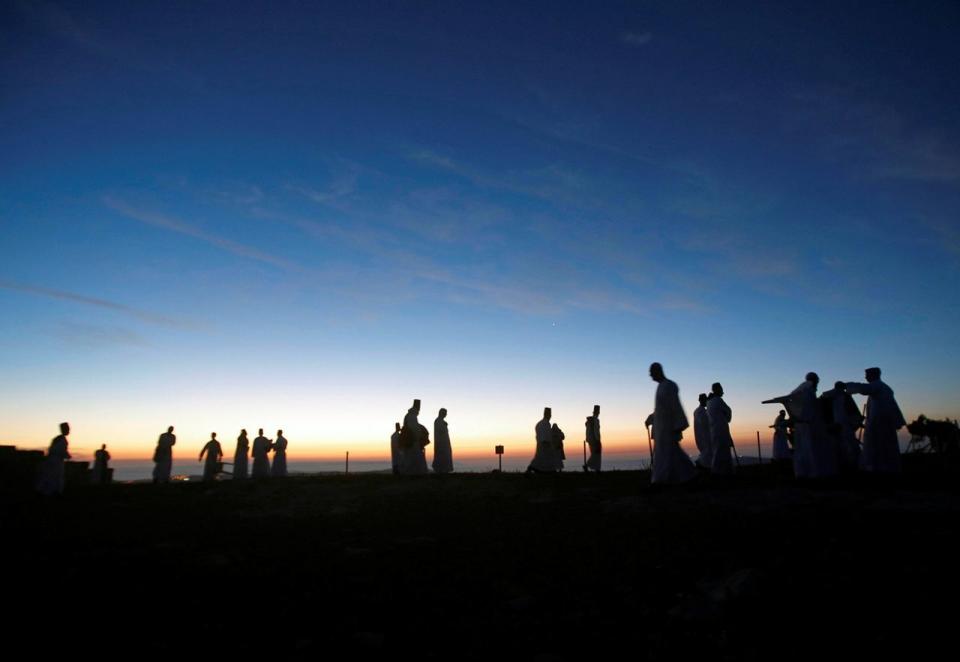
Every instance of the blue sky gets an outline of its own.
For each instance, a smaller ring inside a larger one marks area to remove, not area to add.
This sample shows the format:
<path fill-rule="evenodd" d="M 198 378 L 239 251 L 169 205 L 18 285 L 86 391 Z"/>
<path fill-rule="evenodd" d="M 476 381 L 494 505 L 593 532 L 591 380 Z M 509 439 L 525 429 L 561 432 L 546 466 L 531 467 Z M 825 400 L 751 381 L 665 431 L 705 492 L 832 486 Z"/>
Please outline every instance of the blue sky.
<path fill-rule="evenodd" d="M 640 438 L 654 390 L 645 370 L 656 359 L 679 384 L 688 409 L 713 380 L 723 381 L 740 435 L 768 425 L 777 412 L 758 400 L 787 392 L 813 369 L 827 382 L 862 378 L 862 368 L 880 364 L 908 415 L 958 416 L 957 278 L 960 261 L 960 134 L 956 3 L 825 3 L 546 3 L 179 3 L 13 2 L 0 13 L 0 217 L 5 259 L 0 267 L 0 357 L 4 370 L 0 409 L 11 443 L 44 444 L 64 417 L 83 435 L 134 450 L 148 447 L 169 422 L 202 444 L 208 430 L 283 426 L 318 454 L 342 442 L 378 444 L 414 397 L 423 397 L 428 420 L 441 405 L 450 409 L 451 431 L 485 448 L 491 438 L 528 442 L 540 408 L 550 404 L 575 435 L 595 401 L 604 405 L 605 430 L 625 444 Z"/>

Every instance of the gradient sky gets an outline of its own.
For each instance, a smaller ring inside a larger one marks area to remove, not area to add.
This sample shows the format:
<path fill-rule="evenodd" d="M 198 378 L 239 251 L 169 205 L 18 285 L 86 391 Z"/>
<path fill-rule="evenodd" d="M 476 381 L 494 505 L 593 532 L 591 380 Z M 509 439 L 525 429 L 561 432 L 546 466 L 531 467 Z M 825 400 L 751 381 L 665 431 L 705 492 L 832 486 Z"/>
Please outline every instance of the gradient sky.
<path fill-rule="evenodd" d="M 778 409 L 758 401 L 791 391 L 811 369 L 824 381 L 861 380 L 865 366 L 880 365 L 907 415 L 959 416 L 960 130 L 960 4 L 943 3 L 552 2 L 518 8 L 517 3 L 6 2 L 0 10 L 0 375 L 0 442 L 44 448 L 62 419 L 73 423 L 72 446 L 89 454 L 102 441 L 119 457 L 149 456 L 158 434 L 173 423 L 186 452 L 198 451 L 213 429 L 230 448 L 239 428 L 285 428 L 292 456 L 383 453 L 388 436 L 415 396 L 423 399 L 425 425 L 447 406 L 455 456 L 501 444 L 533 453 L 533 426 L 546 404 L 576 445 L 593 403 L 601 404 L 604 439 L 609 450 L 646 447 L 643 426 L 655 393 L 646 368 L 657 359 L 679 385 L 687 413 L 713 380 L 723 381 L 741 444 L 771 423 Z"/>

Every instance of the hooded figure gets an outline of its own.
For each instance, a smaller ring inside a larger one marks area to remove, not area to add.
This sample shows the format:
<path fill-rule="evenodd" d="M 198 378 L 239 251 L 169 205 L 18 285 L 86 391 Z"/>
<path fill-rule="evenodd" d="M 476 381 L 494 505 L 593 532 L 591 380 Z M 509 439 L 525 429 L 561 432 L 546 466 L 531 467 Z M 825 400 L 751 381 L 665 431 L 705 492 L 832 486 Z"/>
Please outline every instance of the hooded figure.
<path fill-rule="evenodd" d="M 63 494 L 65 478 L 65 461 L 71 458 L 68 449 L 67 437 L 71 431 L 68 423 L 60 423 L 60 430 L 61 434 L 52 439 L 45 459 L 41 467 L 37 488 L 40 493 L 49 496 Z"/>
<path fill-rule="evenodd" d="M 244 479 L 248 478 L 248 459 L 249 443 L 247 431 L 243 428 L 237 439 L 237 443 L 234 458 L 234 462 L 233 479 Z"/>
<path fill-rule="evenodd" d="M 435 473 L 443 474 L 453 472 L 452 449 L 448 429 L 448 424 L 445 419 L 448 411 L 444 408 L 440 408 L 438 417 L 434 420 L 434 449 L 432 467 Z"/>
<path fill-rule="evenodd" d="M 786 414 L 785 410 L 780 410 L 774 424 L 770 426 L 774 430 L 773 443 L 773 461 L 791 460 L 791 451 L 788 440 L 787 429 Z"/>
<path fill-rule="evenodd" d="M 286 451 L 288 442 L 283 436 L 283 430 L 277 430 L 277 436 L 272 445 L 274 456 L 271 471 L 272 477 L 284 477 L 288 476 Z"/>
<path fill-rule="evenodd" d="M 263 428 L 258 430 L 258 437 L 253 440 L 252 452 L 253 464 L 251 474 L 251 478 L 266 478 L 270 476 L 270 462 L 268 454 L 272 446 L 271 441 L 263 436 Z"/>
<path fill-rule="evenodd" d="M 206 460 L 204 464 L 203 477 L 203 481 L 213 481 L 220 469 L 220 461 L 223 454 L 220 443 L 216 439 L 216 432 L 211 433 L 211 439 L 205 445 L 201 451 L 199 456 L 198 461 L 202 461 L 206 454 Z"/>
<path fill-rule="evenodd" d="M 892 389 L 880 380 L 880 368 L 870 368 L 865 371 L 866 383 L 846 383 L 847 392 L 867 395 L 866 414 L 860 463 L 860 470 L 871 472 L 900 473 L 901 469 L 900 451 L 897 430 L 904 426 L 906 422 L 896 401 Z"/>
<path fill-rule="evenodd" d="M 711 467 L 713 456 L 711 443 L 710 424 L 707 408 L 708 398 L 706 394 L 702 393 L 698 396 L 700 404 L 694 412 L 694 430 L 695 442 L 700 454 L 698 462 L 701 466 L 707 469 Z"/>
<path fill-rule="evenodd" d="M 677 385 L 665 377 L 662 366 L 657 362 L 650 365 L 650 377 L 659 384 L 656 391 L 652 425 L 653 435 L 656 445 L 651 478 L 651 483 L 680 483 L 688 481 L 695 476 L 696 470 L 691 460 L 681 448 L 679 444 L 682 437 L 682 431 L 690 426 L 681 404 Z"/>
<path fill-rule="evenodd" d="M 733 444 L 729 428 L 729 424 L 732 418 L 732 413 L 730 408 L 723 399 L 724 392 L 721 383 L 714 383 L 711 388 L 712 397 L 707 400 L 706 407 L 709 422 L 710 434 L 711 463 L 710 468 L 712 473 L 727 475 L 733 472 L 733 464 L 731 452 Z"/>
<path fill-rule="evenodd" d="M 169 426 L 166 433 L 162 433 L 159 437 L 153 458 L 155 465 L 153 472 L 153 483 L 169 483 L 172 467 L 172 448 L 176 442 L 176 436 L 173 434 L 174 426 Z"/>
<path fill-rule="evenodd" d="M 415 399 L 412 406 L 405 415 L 401 435 L 402 460 L 401 473 L 405 475 L 419 475 L 428 473 L 424 449 L 429 442 L 424 427 L 419 424 L 418 417 L 420 410 L 420 399 Z"/>
<path fill-rule="evenodd" d="M 544 411 L 543 419 L 538 422 L 535 427 L 536 448 L 534 457 L 527 469 L 527 473 L 536 472 L 557 472 L 559 460 L 556 449 L 553 432 L 550 422 L 552 411 L 548 406 Z"/>
<path fill-rule="evenodd" d="M 106 449 L 106 445 L 102 444 L 100 449 L 95 452 L 94 457 L 94 464 L 91 479 L 93 484 L 104 484 L 109 482 L 109 468 L 108 464 L 111 456 Z"/>
<path fill-rule="evenodd" d="M 391 461 L 392 473 L 397 476 L 400 472 L 402 457 L 402 449 L 400 444 L 401 440 L 401 426 L 399 422 L 395 422 L 395 430 L 390 439 Z"/>
<path fill-rule="evenodd" d="M 585 427 L 585 439 L 590 451 L 590 455 L 586 463 L 583 467 L 584 471 L 592 470 L 596 472 L 601 472 L 601 459 L 602 449 L 599 416 L 600 410 L 600 405 L 595 405 L 593 409 L 593 415 L 586 418 Z"/>
<path fill-rule="evenodd" d="M 565 456 L 564 443 L 565 435 L 556 423 L 553 423 L 551 427 L 551 435 L 553 442 L 555 454 L 556 470 L 558 471 L 562 471 L 564 467 Z"/>
<path fill-rule="evenodd" d="M 839 464 L 846 471 L 855 471 L 859 466 L 860 446 L 856 433 L 863 423 L 863 417 L 851 395 L 847 393 L 844 382 L 838 381 L 832 390 L 824 392 L 820 397 L 826 401 L 826 408 L 831 418 L 830 435 L 837 449 Z"/>

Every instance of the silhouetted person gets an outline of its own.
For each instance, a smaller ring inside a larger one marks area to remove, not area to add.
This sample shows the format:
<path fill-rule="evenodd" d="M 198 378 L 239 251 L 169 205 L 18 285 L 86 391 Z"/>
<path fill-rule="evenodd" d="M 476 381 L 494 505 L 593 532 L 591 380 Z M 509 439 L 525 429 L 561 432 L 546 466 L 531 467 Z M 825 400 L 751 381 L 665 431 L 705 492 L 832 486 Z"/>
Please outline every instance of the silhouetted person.
<path fill-rule="evenodd" d="M 206 454 L 206 459 L 203 471 L 203 481 L 213 481 L 219 471 L 220 463 L 223 453 L 220 443 L 216 439 L 216 433 L 211 433 L 211 439 L 205 445 L 201 451 L 198 460 L 202 462 Z"/>
<path fill-rule="evenodd" d="M 791 459 L 792 453 L 789 444 L 787 430 L 786 411 L 781 409 L 775 421 L 770 427 L 774 429 L 773 444 L 773 461 L 786 461 Z"/>
<path fill-rule="evenodd" d="M 283 430 L 277 430 L 277 435 L 276 439 L 273 443 L 274 456 L 271 471 L 272 477 L 284 477 L 288 476 L 287 465 L 286 451 L 288 443 L 283 436 Z"/>
<path fill-rule="evenodd" d="M 155 465 L 153 472 L 153 483 L 168 483 L 170 479 L 172 467 L 172 448 L 176 442 L 176 437 L 173 433 L 174 427 L 169 425 L 167 432 L 160 434 L 153 458 Z"/>
<path fill-rule="evenodd" d="M 565 454 L 564 443 L 565 435 L 556 423 L 553 423 L 551 427 L 551 434 L 554 446 L 556 459 L 556 471 L 562 471 L 564 467 L 564 462 L 566 458 Z"/>
<path fill-rule="evenodd" d="M 710 442 L 712 454 L 710 467 L 711 473 L 726 475 L 733 472 L 733 464 L 731 452 L 733 444 L 729 428 L 729 424 L 732 418 L 732 411 L 722 398 L 724 392 L 721 383 L 714 383 L 711 388 L 713 397 L 707 399 L 706 406 L 710 427 Z"/>
<path fill-rule="evenodd" d="M 906 422 L 896 401 L 892 389 L 880 379 L 881 371 L 875 367 L 865 370 L 866 383 L 847 383 L 846 388 L 849 393 L 863 394 L 868 396 L 860 463 L 860 470 L 870 472 L 899 473 L 901 469 L 901 459 L 897 430 L 904 426 Z"/>
<path fill-rule="evenodd" d="M 847 393 L 845 384 L 841 381 L 837 381 L 834 388 L 823 393 L 820 397 L 827 401 L 832 420 L 830 431 L 837 449 L 840 467 L 848 472 L 856 471 L 859 465 L 860 445 L 856 435 L 863 422 L 863 417 L 851 395 Z"/>
<path fill-rule="evenodd" d="M 67 437 L 70 433 L 69 423 L 60 423 L 60 435 L 52 439 L 48 449 L 46 457 L 41 467 L 37 487 L 39 492 L 47 496 L 59 495 L 63 493 L 65 476 L 65 461 L 71 458 L 68 449 Z"/>
<path fill-rule="evenodd" d="M 653 437 L 656 442 L 655 459 L 650 479 L 654 483 L 681 483 L 689 480 L 695 476 L 696 470 L 692 462 L 679 445 L 682 438 L 682 431 L 690 427 L 679 398 L 679 389 L 675 383 L 666 378 L 661 364 L 655 362 L 651 364 L 649 373 L 652 380 L 658 383 L 655 398 L 655 407 L 653 415 Z"/>
<path fill-rule="evenodd" d="M 251 474 L 251 478 L 266 478 L 270 476 L 270 462 L 268 454 L 271 448 L 271 441 L 263 436 L 263 429 L 258 429 L 258 436 L 253 443 L 252 450 L 253 464 Z"/>
<path fill-rule="evenodd" d="M 100 449 L 94 453 L 94 464 L 91 479 L 94 484 L 104 484 L 109 482 L 109 469 L 108 464 L 111 456 L 106 449 L 106 445 L 102 444 Z"/>
<path fill-rule="evenodd" d="M 420 410 L 420 399 L 415 399 L 412 406 L 405 415 L 401 434 L 402 460 L 403 458 L 401 474 L 410 475 L 418 475 L 428 473 L 424 448 L 429 443 L 425 428 L 419 424 L 418 417 Z"/>
<path fill-rule="evenodd" d="M 781 403 L 785 405 L 790 414 L 794 424 L 794 450 L 793 455 L 794 475 L 798 478 L 824 478 L 837 475 L 837 460 L 835 447 L 827 436 L 817 400 L 817 390 L 820 376 L 811 371 L 805 377 L 805 381 L 787 395 L 765 401 L 764 404 L 773 403 Z"/>
<path fill-rule="evenodd" d="M 446 418 L 447 412 L 446 408 L 441 408 L 437 417 L 434 422 L 434 446 L 432 467 L 435 473 L 443 474 L 453 472 L 452 450 Z"/>
<path fill-rule="evenodd" d="M 250 445 L 247 431 L 243 428 L 237 439 L 237 443 L 234 458 L 233 479 L 244 479 L 248 478 L 248 454 Z"/>
<path fill-rule="evenodd" d="M 395 422 L 395 430 L 390 439 L 391 461 L 392 473 L 397 476 L 401 470 L 402 457 L 401 438 L 401 426 L 399 422 Z"/>
<path fill-rule="evenodd" d="M 585 439 L 591 454 L 583 468 L 585 472 L 591 470 L 597 472 L 601 472 L 602 454 L 602 449 L 599 416 L 600 412 L 600 405 L 595 405 L 593 409 L 593 415 L 587 417 L 585 423 Z"/>
<path fill-rule="evenodd" d="M 552 415 L 552 410 L 548 406 L 544 411 L 543 418 L 535 425 L 536 450 L 533 458 L 527 469 L 527 473 L 536 472 L 553 472 L 557 470 L 559 461 L 550 420 Z"/>
<path fill-rule="evenodd" d="M 709 417 L 707 411 L 708 396 L 704 393 L 700 393 L 698 397 L 699 401 L 699 405 L 694 412 L 694 430 L 695 442 L 700 454 L 698 460 L 698 464 L 705 469 L 710 469 L 712 464 L 713 454 L 712 449 Z"/>

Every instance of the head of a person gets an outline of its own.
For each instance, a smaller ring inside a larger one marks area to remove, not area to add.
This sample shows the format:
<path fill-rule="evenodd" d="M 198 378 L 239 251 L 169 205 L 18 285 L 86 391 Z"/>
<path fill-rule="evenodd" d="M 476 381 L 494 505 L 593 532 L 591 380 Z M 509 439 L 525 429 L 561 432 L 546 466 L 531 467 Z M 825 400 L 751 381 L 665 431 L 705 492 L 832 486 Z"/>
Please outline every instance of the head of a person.
<path fill-rule="evenodd" d="M 247 432 L 246 429 L 241 429 L 241 436 L 247 436 Z"/>
<path fill-rule="evenodd" d="M 278 429 L 277 432 L 277 436 L 279 437 L 283 435 L 283 431 L 282 429 Z"/>
<path fill-rule="evenodd" d="M 779 416 L 783 417 L 786 415 L 786 411 L 784 410 L 780 410 L 779 412 Z"/>
<path fill-rule="evenodd" d="M 552 411 L 550 407 L 545 407 L 544 410 L 544 420 L 550 420 L 552 415 Z"/>
<path fill-rule="evenodd" d="M 215 432 L 211 432 L 211 440 L 216 440 L 217 433 Z"/>
<path fill-rule="evenodd" d="M 872 367 L 865 370 L 865 377 L 868 382 L 872 382 L 880 380 L 881 371 L 879 367 Z"/>
<path fill-rule="evenodd" d="M 441 408 L 439 411 L 439 418 L 443 419 L 447 416 L 447 412 L 446 408 Z"/>
<path fill-rule="evenodd" d="M 808 372 L 805 377 L 805 380 L 812 383 L 816 387 L 819 383 L 820 379 L 816 372 Z"/>
<path fill-rule="evenodd" d="M 106 448 L 106 444 L 102 444 L 101 446 L 101 450 L 105 450 Z"/>
<path fill-rule="evenodd" d="M 722 397 L 724 393 L 722 385 L 718 382 L 712 384 L 711 388 L 711 392 L 718 397 Z"/>
<path fill-rule="evenodd" d="M 835 381 L 834 389 L 839 392 L 846 392 L 846 388 L 845 383 L 841 381 L 837 381 L 836 383 Z"/>
<path fill-rule="evenodd" d="M 421 403 L 420 399 L 414 399 L 412 409 L 419 413 L 421 407 Z"/>
<path fill-rule="evenodd" d="M 264 432 L 265 431 L 261 428 L 259 429 L 258 430 L 258 435 L 262 437 Z"/>
<path fill-rule="evenodd" d="M 600 405 L 594 405 L 593 410 L 593 414 L 595 417 L 599 416 L 600 412 Z"/>
<path fill-rule="evenodd" d="M 167 432 L 169 433 L 173 433 L 174 429 L 174 426 L 170 426 L 167 428 Z"/>
<path fill-rule="evenodd" d="M 399 422 L 395 422 L 395 430 L 396 432 L 400 432 L 401 428 L 401 424 Z"/>
<path fill-rule="evenodd" d="M 657 362 L 650 364 L 649 373 L 653 381 L 659 382 L 662 381 L 665 377 L 662 365 Z"/>
<path fill-rule="evenodd" d="M 64 422 L 59 425 L 59 427 L 61 434 L 66 435 L 70 434 L 70 428 L 69 423 L 65 422 Z"/>
<path fill-rule="evenodd" d="M 698 396 L 699 404 L 704 405 L 708 399 L 707 394 L 701 392 Z"/>

